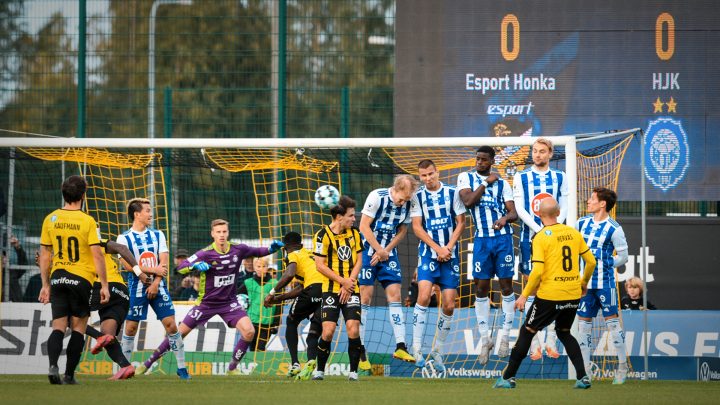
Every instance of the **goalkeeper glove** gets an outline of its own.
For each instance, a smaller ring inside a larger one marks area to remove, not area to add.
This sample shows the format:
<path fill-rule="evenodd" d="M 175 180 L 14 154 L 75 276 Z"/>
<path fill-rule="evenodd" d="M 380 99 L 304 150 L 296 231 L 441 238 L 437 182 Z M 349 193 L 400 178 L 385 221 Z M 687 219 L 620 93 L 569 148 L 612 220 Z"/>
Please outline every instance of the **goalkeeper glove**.
<path fill-rule="evenodd" d="M 247 294 L 239 294 L 238 296 L 237 294 L 238 303 L 241 309 L 246 311 L 249 305 L 249 298 Z"/>
<path fill-rule="evenodd" d="M 208 263 L 201 261 L 200 262 L 194 263 L 191 267 L 191 269 L 203 272 L 207 271 L 210 267 L 210 266 Z"/>
<path fill-rule="evenodd" d="M 273 241 L 270 245 L 268 249 L 270 254 L 272 254 L 276 252 L 281 248 L 284 247 L 284 243 L 281 241 Z"/>

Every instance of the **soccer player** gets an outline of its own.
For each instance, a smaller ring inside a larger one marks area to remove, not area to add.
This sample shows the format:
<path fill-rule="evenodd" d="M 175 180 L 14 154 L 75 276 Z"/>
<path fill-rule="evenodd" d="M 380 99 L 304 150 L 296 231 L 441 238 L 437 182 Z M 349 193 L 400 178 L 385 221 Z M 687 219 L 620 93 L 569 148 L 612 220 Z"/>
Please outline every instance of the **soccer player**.
<path fill-rule="evenodd" d="M 613 384 L 623 384 L 626 378 L 628 367 L 624 332 L 618 318 L 618 294 L 615 287 L 615 268 L 625 264 L 628 259 L 628 246 L 623 229 L 617 222 L 610 218 L 608 212 L 612 210 L 617 200 L 617 194 L 612 190 L 602 187 L 595 187 L 587 203 L 587 210 L 589 215 L 582 218 L 576 223 L 576 228 L 582 235 L 597 261 L 597 266 L 588 286 L 587 293 L 581 300 L 577 313 L 578 317 L 578 330 L 580 341 L 580 346 L 585 364 L 586 371 L 590 370 L 591 358 L 592 319 L 601 310 L 618 356 L 618 367 L 615 373 Z"/>
<path fill-rule="evenodd" d="M 165 284 L 163 277 L 154 277 L 148 287 L 140 281 L 138 275 L 133 272 L 128 274 L 128 289 L 130 293 L 130 304 L 124 332 L 122 338 L 122 347 L 124 356 L 130 360 L 139 322 L 147 318 L 148 305 L 152 306 L 157 318 L 162 322 L 171 343 L 171 347 L 177 360 L 177 375 L 182 379 L 186 380 L 190 378 L 185 365 L 183 339 L 177 329 L 174 306 Z M 132 223 L 132 228 L 118 236 L 117 242 L 130 250 L 143 271 L 152 268 L 161 267 L 167 270 L 169 261 L 169 254 L 165 236 L 163 232 L 150 227 L 152 220 L 152 211 L 149 200 L 142 198 L 134 198 L 129 201 L 127 207 L 128 218 Z M 127 271 L 133 269 L 128 263 L 122 262 Z M 142 374 L 139 368 L 136 372 Z"/>
<path fill-rule="evenodd" d="M 91 311 L 98 311 L 101 323 L 100 331 L 88 325 L 85 333 L 97 341 L 91 352 L 95 354 L 99 353 L 104 347 L 108 355 L 121 369 L 109 379 L 114 380 L 128 379 L 134 376 L 135 369 L 123 354 L 121 347 L 115 336 L 120 332 L 121 326 L 127 316 L 129 304 L 129 295 L 127 286 L 119 271 L 118 265 L 111 256 L 119 254 L 125 261 L 133 267 L 133 271 L 139 274 L 141 282 L 146 282 L 147 277 L 139 268 L 132 253 L 124 246 L 110 240 L 101 240 L 100 246 L 105 250 L 105 263 L 110 296 L 110 300 L 105 304 L 100 304 L 100 294 L 101 284 L 98 278 L 94 283 L 90 301 Z M 148 271 L 156 271 L 156 275 L 161 277 L 165 275 L 161 266 Z"/>
<path fill-rule="evenodd" d="M 502 297 L 502 309 L 504 317 L 502 329 L 499 333 L 500 341 L 498 351 L 499 357 L 506 357 L 509 353 L 508 336 L 514 320 L 515 298 L 512 286 L 512 280 L 514 273 L 514 255 L 511 222 L 518 219 L 509 184 L 496 173 L 491 172 L 494 163 L 495 151 L 491 146 L 481 146 L 476 152 L 476 170 L 459 174 L 457 184 L 460 198 L 471 214 L 475 228 L 473 243 L 473 267 L 472 273 L 476 287 L 475 310 L 479 328 L 481 351 L 479 357 L 480 364 L 486 364 L 493 346 L 492 333 L 489 327 L 490 302 L 488 297 L 492 278 L 498 276 Z"/>
<path fill-rule="evenodd" d="M 413 317 L 413 342 L 412 347 L 416 367 L 424 367 L 425 361 L 422 352 L 422 343 L 425 331 L 428 307 L 434 284 L 438 285 L 442 292 L 442 309 L 438 323 L 436 338 L 430 354 L 436 370 L 441 371 L 445 369 L 442 357 L 442 348 L 449 333 L 454 311 L 459 281 L 459 252 L 457 243 L 465 227 L 465 215 L 466 209 L 461 200 L 455 187 L 443 184 L 439 179 L 439 173 L 432 160 L 425 159 L 420 161 L 418 165 L 419 176 L 424 185 L 412 198 L 411 213 L 413 231 L 420 240 L 418 248 L 418 294 Z"/>
<path fill-rule="evenodd" d="M 227 373 L 229 375 L 238 375 L 240 371 L 237 366 L 247 351 L 254 336 L 255 330 L 246 312 L 242 307 L 236 294 L 235 276 L 240 272 L 240 264 L 244 258 L 266 256 L 275 252 L 282 247 L 282 242 L 273 241 L 269 247 L 254 248 L 243 244 L 236 244 L 229 241 L 229 222 L 223 219 L 216 219 L 211 222 L 211 233 L 213 243 L 189 257 L 179 264 L 178 270 L 182 275 L 194 269 L 200 272 L 201 293 L 195 306 L 189 310 L 178 329 L 178 333 L 183 337 L 199 326 L 205 325 L 209 319 L 216 315 L 220 316 L 229 327 L 235 327 L 242 335 L 235 345 Z M 172 344 L 168 335 L 147 361 L 137 367 L 137 373 L 144 374 L 152 365 L 170 349 Z"/>
<path fill-rule="evenodd" d="M 107 303 L 110 297 L 103 254 L 100 244 L 98 226 L 93 218 L 82 211 L 82 205 L 87 187 L 85 179 L 80 176 L 74 175 L 67 178 L 62 184 L 61 190 L 65 203 L 63 208 L 55 210 L 44 219 L 41 234 L 41 245 L 39 263 L 42 281 L 42 286 L 38 299 L 43 304 L 50 303 L 52 312 L 51 333 L 47 343 L 49 362 L 49 370 L 48 377 L 51 384 L 76 384 L 74 373 L 83 351 L 85 330 L 90 313 L 89 299 L 96 276 L 100 281 L 99 299 L 102 304 Z M 58 360 L 61 354 L 65 332 L 69 326 L 71 330 L 71 336 L 66 349 L 67 362 L 64 377 L 60 378 L 58 366 Z"/>
<path fill-rule="evenodd" d="M 375 280 L 380 282 L 385 291 L 389 308 L 389 315 L 397 347 L 392 357 L 405 361 L 414 362 L 414 357 L 408 353 L 405 341 L 405 323 L 401 300 L 401 270 L 396 247 L 407 234 L 407 226 L 411 223 L 410 212 L 411 199 L 418 186 L 417 180 L 409 175 L 400 175 L 395 178 L 393 187 L 377 189 L 369 194 L 364 205 L 359 229 L 363 236 L 364 250 L 362 257 L 362 268 L 359 279 L 363 318 L 360 327 L 361 342 L 365 341 L 365 332 L 366 318 L 374 290 Z M 365 353 L 364 346 L 360 350 Z"/>
<path fill-rule="evenodd" d="M 330 348 L 340 312 L 342 312 L 348 337 L 348 352 L 350 363 L 350 372 L 348 377 L 350 381 L 357 381 L 361 350 L 361 342 L 359 332 L 359 326 L 361 315 L 360 297 L 357 282 L 362 262 L 360 257 L 363 249 L 360 233 L 353 225 L 355 221 L 355 201 L 347 196 L 341 196 L 337 205 L 330 209 L 332 220 L 331 224 L 325 226 L 316 233 L 314 239 L 314 257 L 317 270 L 324 276 L 322 291 L 322 334 L 318 343 L 317 368 L 313 373 L 312 380 L 323 380 L 325 367 L 330 354 Z"/>
<path fill-rule="evenodd" d="M 515 376 L 519 367 L 526 356 L 534 335 L 555 320 L 558 338 L 562 342 L 575 369 L 578 377 L 574 388 L 588 389 L 591 385 L 590 379 L 586 374 L 579 345 L 570 332 L 580 299 L 587 292 L 587 283 L 592 276 L 597 262 L 579 231 L 557 222 L 561 210 L 555 198 L 549 197 L 539 202 L 538 213 L 544 226 L 535 236 L 532 243 L 532 256 L 533 268 L 527 284 L 516 302 L 517 309 L 522 309 L 528 297 L 536 290 L 535 299 L 520 330 L 518 339 L 512 350 L 508 364 L 494 385 L 495 388 L 515 388 Z M 579 261 L 580 257 L 585 261 L 585 270 L 581 277 Z"/>
<path fill-rule="evenodd" d="M 543 227 L 538 215 L 539 203 L 543 198 L 552 197 L 559 202 L 560 208 L 559 222 L 563 224 L 567 215 L 567 198 L 569 190 L 564 172 L 550 168 L 549 163 L 553 153 L 553 144 L 548 138 L 539 138 L 533 143 L 531 154 L 533 162 L 532 167 L 515 174 L 513 181 L 513 195 L 518 215 L 522 222 L 521 226 L 519 247 L 520 251 L 520 269 L 525 283 L 532 269 L 531 260 L 531 237 Z M 555 324 L 550 324 L 546 329 L 545 353 L 549 358 L 559 358 L 556 342 Z M 530 354 L 532 360 L 539 360 L 542 356 L 542 347 L 538 334 L 531 345 Z M 535 296 L 529 296 L 524 309 L 526 313 L 533 301 Z"/>
<path fill-rule="evenodd" d="M 288 377 L 300 376 L 300 379 L 309 379 L 316 366 L 318 340 L 322 331 L 321 315 L 322 287 L 324 276 L 318 272 L 311 252 L 303 247 L 301 234 L 295 232 L 288 232 L 283 238 L 284 248 L 286 255 L 285 261 L 286 267 L 284 272 L 276 287 L 265 297 L 265 307 L 281 303 L 286 300 L 293 299 L 289 312 L 286 318 L 286 341 L 291 357 L 292 364 L 288 372 Z M 301 370 L 298 358 L 298 328 L 302 320 L 310 318 L 310 326 L 307 338 L 307 362 L 305 367 Z M 282 291 L 293 279 L 299 284 L 289 292 L 283 293 L 278 293 L 274 290 Z"/>

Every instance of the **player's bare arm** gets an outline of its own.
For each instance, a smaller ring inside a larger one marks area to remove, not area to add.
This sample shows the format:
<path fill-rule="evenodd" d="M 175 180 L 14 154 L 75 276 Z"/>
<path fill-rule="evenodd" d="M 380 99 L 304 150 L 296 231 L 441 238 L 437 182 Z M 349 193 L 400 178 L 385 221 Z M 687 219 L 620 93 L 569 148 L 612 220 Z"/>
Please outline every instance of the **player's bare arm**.
<path fill-rule="evenodd" d="M 450 256 L 450 250 L 445 246 L 441 246 L 433 240 L 423 227 L 421 217 L 412 217 L 412 225 L 413 231 L 417 238 L 424 242 L 429 246 L 436 252 L 438 256 L 438 260 L 443 261 L 449 260 Z"/>
<path fill-rule="evenodd" d="M 50 276 L 51 262 L 53 251 L 51 246 L 42 245 L 40 249 L 40 255 L 38 261 L 39 266 L 41 274 L 42 286 L 38 299 L 38 301 L 44 304 L 48 304 L 50 296 Z"/>
<path fill-rule="evenodd" d="M 481 184 L 476 190 L 472 191 L 468 188 L 463 189 L 459 190 L 459 194 L 462 201 L 465 206 L 469 208 L 475 206 L 481 199 L 486 190 L 485 186 Z M 485 180 L 489 186 L 498 180 L 499 180 L 499 175 L 496 173 L 491 173 Z"/>
<path fill-rule="evenodd" d="M 371 265 L 375 265 L 380 262 L 388 260 L 391 252 L 407 235 L 408 227 L 404 224 L 400 224 L 397 229 L 397 233 L 386 247 L 376 251 L 373 256 L 371 261 Z"/>
<path fill-rule="evenodd" d="M 389 258 L 389 254 L 383 250 L 383 248 L 377 240 L 374 233 L 370 227 L 374 219 L 368 215 L 362 214 L 359 229 L 365 239 L 373 249 L 377 253 L 383 252 L 380 255 L 380 261 L 384 261 Z"/>
<path fill-rule="evenodd" d="M 505 201 L 506 212 L 507 211 L 506 215 L 497 220 L 494 224 L 494 229 L 502 229 L 507 223 L 511 223 L 517 220 L 518 218 L 517 212 L 515 206 L 514 201 Z"/>
<path fill-rule="evenodd" d="M 451 254 L 457 242 L 462 235 L 466 226 L 465 223 L 465 214 L 460 214 L 456 216 L 456 225 L 446 247 L 448 251 L 448 255 L 447 260 L 451 259 Z"/>

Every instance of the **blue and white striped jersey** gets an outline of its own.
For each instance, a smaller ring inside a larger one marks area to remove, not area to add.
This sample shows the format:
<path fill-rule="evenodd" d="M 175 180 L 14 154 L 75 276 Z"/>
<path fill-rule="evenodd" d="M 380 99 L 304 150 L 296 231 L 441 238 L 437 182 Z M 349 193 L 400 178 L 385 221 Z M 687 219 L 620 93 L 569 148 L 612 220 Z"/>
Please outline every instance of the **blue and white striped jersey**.
<path fill-rule="evenodd" d="M 117 243 L 121 244 L 127 247 L 134 256 L 140 266 L 149 267 L 157 267 L 159 264 L 159 255 L 169 251 L 164 233 L 162 231 L 147 227 L 144 231 L 140 232 L 131 229 L 118 236 Z M 134 273 L 128 271 L 128 288 L 131 294 L 135 296 L 142 296 L 145 287 Z"/>
<path fill-rule="evenodd" d="M 399 207 L 394 204 L 390 196 L 389 188 L 381 188 L 373 191 L 368 195 L 361 213 L 374 219 L 370 226 L 378 242 L 381 246 L 386 247 L 396 235 L 398 227 L 402 224 L 406 225 L 410 223 L 410 208 L 411 202 L 409 201 Z M 363 235 L 363 243 L 366 255 L 372 256 L 375 251 L 365 239 Z M 396 253 L 394 249 L 391 255 Z"/>
<path fill-rule="evenodd" d="M 507 211 L 505 205 L 505 201 L 513 201 L 512 196 L 512 191 L 508 182 L 503 179 L 500 179 L 487 187 L 484 194 L 479 202 L 473 207 L 469 208 L 475 227 L 475 237 L 491 237 L 508 234 L 512 234 L 512 228 L 509 222 L 501 229 L 497 230 L 493 228 L 494 222 L 506 215 Z M 488 176 L 482 176 L 475 171 L 461 173 L 458 177 L 457 186 L 457 190 L 469 189 L 473 191 L 480 187 L 482 182 Z"/>
<path fill-rule="evenodd" d="M 441 183 L 440 189 L 436 191 L 429 191 L 423 185 L 412 198 L 410 217 L 421 217 L 421 221 L 424 229 L 434 241 L 443 246 L 447 245 L 456 227 L 456 216 L 466 213 L 466 209 L 463 204 L 455 187 L 446 185 Z M 419 255 L 424 256 L 430 253 L 432 258 L 437 258 L 437 253 L 429 246 L 425 242 L 420 241 L 418 249 Z M 458 257 L 458 244 L 456 244 L 452 253 L 453 257 Z"/>
<path fill-rule="evenodd" d="M 591 214 L 578 220 L 576 224 L 576 228 L 582 235 L 597 260 L 597 266 L 593 275 L 588 285 L 589 289 L 615 288 L 614 265 L 613 251 L 619 252 L 629 249 L 624 232 L 621 226 L 611 218 L 596 222 Z M 584 262 L 580 265 L 584 268 Z"/>
<path fill-rule="evenodd" d="M 568 186 L 565 173 L 559 170 L 551 169 L 545 172 L 539 172 L 534 166 L 530 168 L 516 173 L 513 179 L 513 195 L 517 211 L 519 216 L 522 221 L 521 225 L 520 240 L 522 242 L 531 240 L 531 230 L 533 234 L 543 226 L 539 216 L 537 214 L 541 200 L 548 197 L 554 198 L 561 206 L 561 212 L 566 213 L 566 207 L 562 206 L 567 204 Z M 528 226 L 529 221 L 533 221 L 536 226 Z M 561 217 L 558 222 L 563 222 L 565 218 Z"/>

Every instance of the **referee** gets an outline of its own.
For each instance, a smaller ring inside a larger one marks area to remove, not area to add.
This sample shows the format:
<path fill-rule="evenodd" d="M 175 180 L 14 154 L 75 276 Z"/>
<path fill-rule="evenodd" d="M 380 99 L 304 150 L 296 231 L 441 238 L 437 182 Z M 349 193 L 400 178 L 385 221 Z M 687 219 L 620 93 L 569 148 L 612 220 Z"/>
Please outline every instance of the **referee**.
<path fill-rule="evenodd" d="M 578 379 L 574 388 L 586 389 L 591 387 L 590 380 L 585 371 L 581 351 L 576 339 L 569 332 L 574 320 L 580 299 L 587 292 L 587 284 L 591 277 L 596 266 L 596 260 L 579 232 L 573 228 L 556 222 L 561 209 L 554 198 L 545 198 L 540 202 L 539 215 L 544 226 L 534 237 L 532 243 L 532 262 L 533 270 L 521 295 L 516 301 L 516 308 L 522 309 L 528 296 L 535 295 L 536 299 L 530 307 L 524 325 L 520 329 L 519 337 L 511 353 L 509 362 L 502 375 L 494 384 L 494 388 L 516 388 L 515 376 L 519 367 L 526 355 L 536 333 L 555 321 L 557 334 L 575 368 Z M 580 274 L 579 257 L 582 257 L 586 264 L 583 275 Z"/>

